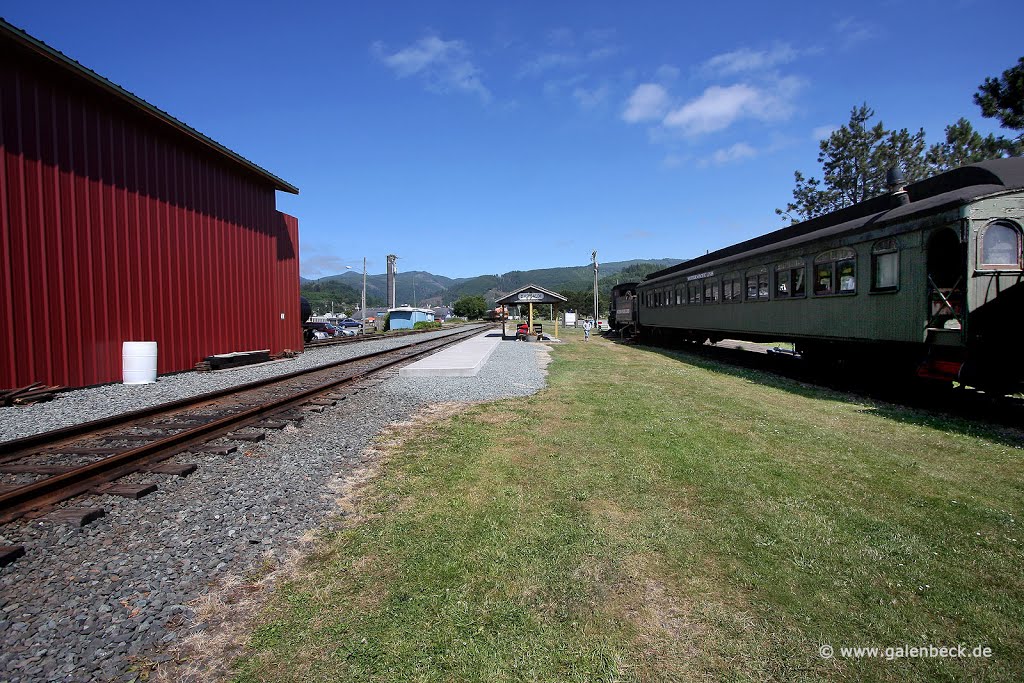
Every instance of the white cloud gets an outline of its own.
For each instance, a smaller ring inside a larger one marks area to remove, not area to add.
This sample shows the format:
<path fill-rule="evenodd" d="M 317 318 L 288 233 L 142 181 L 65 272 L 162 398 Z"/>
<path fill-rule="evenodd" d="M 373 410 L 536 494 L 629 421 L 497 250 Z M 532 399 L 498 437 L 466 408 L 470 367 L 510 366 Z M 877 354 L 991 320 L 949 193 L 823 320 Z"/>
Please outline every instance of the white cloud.
<path fill-rule="evenodd" d="M 723 76 L 752 71 L 763 71 L 779 65 L 791 62 L 797 59 L 799 52 L 786 43 L 778 43 L 769 50 L 756 51 L 744 48 L 714 56 L 702 65 L 700 69 L 708 73 Z"/>
<path fill-rule="evenodd" d="M 832 124 L 815 127 L 812 131 L 812 139 L 817 140 L 822 140 L 830 137 L 832 133 L 838 130 L 839 126 Z"/>
<path fill-rule="evenodd" d="M 548 71 L 578 68 L 589 64 L 605 60 L 619 52 L 620 48 L 611 42 L 614 37 L 614 30 L 589 30 L 584 33 L 581 40 L 577 40 L 575 33 L 571 29 L 561 28 L 549 31 L 546 39 L 548 50 L 537 55 L 521 66 L 518 72 L 519 77 L 538 76 Z"/>
<path fill-rule="evenodd" d="M 670 82 L 676 80 L 680 74 L 680 70 L 674 66 L 665 64 L 658 67 L 655 74 L 655 78 L 660 82 Z"/>
<path fill-rule="evenodd" d="M 707 161 L 712 164 L 717 165 L 721 165 L 757 156 L 758 151 L 745 142 L 738 142 L 727 148 L 716 150 Z"/>
<path fill-rule="evenodd" d="M 869 24 L 851 17 L 847 17 L 839 21 L 833 26 L 833 30 L 839 34 L 841 42 L 840 47 L 843 49 L 849 49 L 861 43 L 874 38 L 877 36 L 877 30 Z"/>
<path fill-rule="evenodd" d="M 653 83 L 645 83 L 636 87 L 627 102 L 622 117 L 626 122 L 633 123 L 661 118 L 669 106 L 669 95 L 663 86 Z"/>
<path fill-rule="evenodd" d="M 760 96 L 758 89 L 743 83 L 727 87 L 715 86 L 708 87 L 701 96 L 668 113 L 663 120 L 665 126 L 693 135 L 721 130 L 731 125 L 734 121 L 755 108 Z"/>
<path fill-rule="evenodd" d="M 586 109 L 591 109 L 600 105 L 606 100 L 609 94 L 609 88 L 605 83 L 600 86 L 591 90 L 582 87 L 578 87 L 573 90 L 573 96 L 581 106 Z"/>
<path fill-rule="evenodd" d="M 445 41 L 436 36 L 428 36 L 405 48 L 389 54 L 381 42 L 375 42 L 371 47 L 371 51 L 380 61 L 393 70 L 399 78 L 414 76 L 421 78 L 429 89 L 437 92 L 462 91 L 476 94 L 486 101 L 491 100 L 491 93 L 484 85 L 480 77 L 481 70 L 470 61 L 468 47 L 460 40 Z"/>
<path fill-rule="evenodd" d="M 795 77 L 785 77 L 772 80 L 762 87 L 742 83 L 729 86 L 710 86 L 698 97 L 669 112 L 662 122 L 667 128 L 681 132 L 686 135 L 698 135 L 726 129 L 739 119 L 748 118 L 762 121 L 783 120 L 792 114 L 794 106 L 792 101 L 803 86 L 803 81 Z"/>

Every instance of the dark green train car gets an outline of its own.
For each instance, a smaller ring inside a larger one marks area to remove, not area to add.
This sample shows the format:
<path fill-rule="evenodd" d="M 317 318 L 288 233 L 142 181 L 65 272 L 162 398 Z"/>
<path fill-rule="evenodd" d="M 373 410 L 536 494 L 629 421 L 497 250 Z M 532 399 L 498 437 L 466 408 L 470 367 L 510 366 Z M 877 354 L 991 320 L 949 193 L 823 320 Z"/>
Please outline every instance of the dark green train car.
<path fill-rule="evenodd" d="M 1022 270 L 1022 236 L 1024 221 L 1024 160 L 1016 157 L 965 166 L 905 187 L 895 184 L 888 195 L 764 235 L 649 275 L 638 287 L 640 332 L 645 337 L 670 337 L 698 342 L 731 338 L 758 341 L 793 341 L 806 356 L 872 358 L 916 362 L 919 375 L 1008 391 L 1024 379 L 1024 365 L 1015 360 L 1024 330 L 1024 274 Z"/>

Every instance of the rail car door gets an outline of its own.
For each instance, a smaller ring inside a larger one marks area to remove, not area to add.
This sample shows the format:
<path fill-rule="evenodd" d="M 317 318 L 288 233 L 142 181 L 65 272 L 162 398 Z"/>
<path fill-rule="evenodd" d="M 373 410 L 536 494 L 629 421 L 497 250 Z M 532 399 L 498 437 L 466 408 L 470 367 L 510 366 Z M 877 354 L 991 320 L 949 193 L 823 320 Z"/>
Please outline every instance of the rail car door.
<path fill-rule="evenodd" d="M 963 365 L 965 345 L 965 306 L 967 285 L 966 278 L 966 249 L 958 230 L 951 227 L 943 227 L 932 232 L 927 241 L 926 254 L 927 320 L 924 333 L 924 339 L 927 346 L 927 355 L 916 371 L 919 377 L 947 382 L 959 379 Z"/>
<path fill-rule="evenodd" d="M 964 309 L 966 289 L 966 250 L 958 232 L 951 228 L 941 228 L 932 233 L 927 244 L 927 274 L 928 302 L 927 341 L 934 343 L 960 342 L 965 324 Z"/>

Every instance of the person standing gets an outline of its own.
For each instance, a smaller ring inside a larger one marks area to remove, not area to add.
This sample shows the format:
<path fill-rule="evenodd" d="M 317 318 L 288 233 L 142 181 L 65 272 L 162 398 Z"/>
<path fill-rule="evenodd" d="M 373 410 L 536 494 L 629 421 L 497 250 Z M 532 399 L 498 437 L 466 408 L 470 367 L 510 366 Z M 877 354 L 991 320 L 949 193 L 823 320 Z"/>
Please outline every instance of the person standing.
<path fill-rule="evenodd" d="M 589 341 L 590 332 L 592 325 L 589 320 L 585 320 L 583 324 L 584 336 L 584 341 Z"/>

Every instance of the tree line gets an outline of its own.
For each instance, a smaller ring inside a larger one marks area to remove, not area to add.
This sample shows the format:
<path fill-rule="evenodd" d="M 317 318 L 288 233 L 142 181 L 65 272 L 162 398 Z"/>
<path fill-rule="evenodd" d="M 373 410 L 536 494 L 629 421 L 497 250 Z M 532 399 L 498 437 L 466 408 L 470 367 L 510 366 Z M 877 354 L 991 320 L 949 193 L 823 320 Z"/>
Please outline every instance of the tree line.
<path fill-rule="evenodd" d="M 1021 155 L 1024 149 L 1024 56 L 1015 66 L 1003 72 L 1000 78 L 986 78 L 972 98 L 980 108 L 983 117 L 998 119 L 1003 128 L 1018 133 L 1013 137 L 980 135 L 964 117 L 946 127 L 944 141 L 926 147 L 924 129 L 911 133 L 908 129 L 888 130 L 880 120 L 871 125 L 876 112 L 865 103 L 852 108 L 849 121 L 819 143 L 818 161 L 822 168 L 822 178 L 806 177 L 800 170 L 794 171 L 795 185 L 792 199 L 784 209 L 775 209 L 778 216 L 795 223 L 838 210 L 884 193 L 886 173 L 890 168 L 899 167 L 908 183 L 963 165 L 986 160 Z"/>

